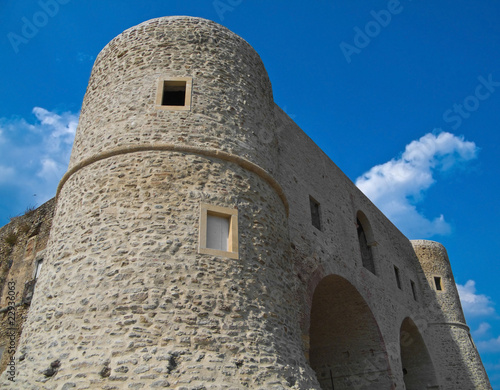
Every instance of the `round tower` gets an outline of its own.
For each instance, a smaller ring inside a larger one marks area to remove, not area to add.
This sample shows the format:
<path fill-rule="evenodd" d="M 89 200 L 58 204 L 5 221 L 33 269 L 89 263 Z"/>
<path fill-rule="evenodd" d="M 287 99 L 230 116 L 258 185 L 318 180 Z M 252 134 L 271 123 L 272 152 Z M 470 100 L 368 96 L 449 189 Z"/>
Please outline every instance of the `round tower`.
<path fill-rule="evenodd" d="M 434 365 L 437 369 L 443 389 L 472 388 L 491 389 L 487 375 L 484 369 L 478 352 L 475 346 L 465 319 L 446 249 L 442 244 L 433 241 L 423 240 L 415 240 L 411 242 L 427 279 L 429 287 L 424 293 L 424 299 L 426 303 L 425 322 L 420 324 L 425 331 L 424 335 L 427 341 L 427 346 L 432 352 Z"/>
<path fill-rule="evenodd" d="M 270 82 L 258 54 L 241 38 L 214 22 L 194 17 L 166 17 L 145 22 L 120 34 L 101 51 L 94 65 L 83 104 L 68 171 L 60 183 L 53 227 L 42 274 L 39 278 L 19 349 L 18 385 L 53 388 L 171 388 L 175 389 L 228 388 L 313 388 L 316 381 L 303 356 L 300 327 L 294 319 L 299 309 L 289 293 L 292 269 L 288 257 L 287 201 L 274 176 L 277 149 L 274 137 L 274 105 Z"/>
<path fill-rule="evenodd" d="M 451 267 L 447 252 L 444 246 L 437 242 L 425 240 L 412 240 L 412 244 L 426 277 L 436 302 L 438 303 L 438 309 L 433 310 L 432 314 L 435 321 L 462 324 L 465 326 L 466 323 Z"/>

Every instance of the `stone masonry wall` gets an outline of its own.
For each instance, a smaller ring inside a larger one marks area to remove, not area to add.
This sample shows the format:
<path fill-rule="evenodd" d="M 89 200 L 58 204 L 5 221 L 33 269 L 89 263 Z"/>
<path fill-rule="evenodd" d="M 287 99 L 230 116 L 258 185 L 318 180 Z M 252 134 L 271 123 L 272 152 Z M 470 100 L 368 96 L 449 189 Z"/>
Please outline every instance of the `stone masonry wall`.
<path fill-rule="evenodd" d="M 490 388 L 487 375 L 482 364 L 481 359 L 470 334 L 470 330 L 466 324 L 448 256 L 446 250 L 441 244 L 430 241 L 416 240 L 412 244 L 428 279 L 429 285 L 433 287 L 428 291 L 432 297 L 427 301 L 435 301 L 440 309 L 429 310 L 430 315 L 434 315 L 431 320 L 428 331 L 429 335 L 429 349 L 441 365 L 448 368 L 442 379 L 450 388 L 455 388 L 471 381 L 471 386 L 478 388 Z M 434 277 L 440 277 L 442 290 L 436 290 Z M 458 371 L 457 364 L 455 357 L 458 353 L 463 363 Z M 436 317 L 435 313 L 443 313 Z"/>
<path fill-rule="evenodd" d="M 3 351 L 0 357 L 0 373 L 4 371 L 19 343 L 19 338 L 30 305 L 33 289 L 36 285 L 34 278 L 36 261 L 42 259 L 49 235 L 56 200 L 52 199 L 35 210 L 28 210 L 24 215 L 13 218 L 10 223 L 0 229 L 0 347 Z M 11 307 L 14 302 L 14 311 Z"/>
<path fill-rule="evenodd" d="M 107 382 L 110 388 L 121 388 L 125 382 L 136 388 L 165 388 L 190 389 L 203 385 L 209 388 L 272 388 L 290 383 L 307 383 L 300 375 L 299 367 L 305 363 L 301 348 L 296 305 L 287 295 L 292 269 L 286 255 L 287 232 L 283 203 L 271 188 L 259 177 L 235 166 L 191 155 L 144 152 L 105 160 L 85 168 L 66 183 L 60 196 L 48 256 L 47 270 L 40 279 L 22 349 L 25 359 L 19 365 L 19 384 L 58 389 L 74 384 L 79 390 Z M 201 201 L 231 207 L 238 207 L 241 261 L 197 254 L 199 206 Z M 55 361 L 61 362 L 57 373 L 51 377 L 42 373 Z"/>
<path fill-rule="evenodd" d="M 391 363 L 391 371 L 396 388 L 403 387 L 403 380 L 400 351 L 400 328 L 406 317 L 412 319 L 417 325 L 426 345 L 442 345 L 440 353 L 433 349 L 434 364 L 442 389 L 490 388 L 488 379 L 476 350 L 472 347 L 470 335 L 463 315 L 448 258 L 443 259 L 444 248 L 422 256 L 391 222 L 372 204 L 340 170 L 280 108 L 276 107 L 277 127 L 280 148 L 278 181 L 282 185 L 290 207 L 289 223 L 294 265 L 299 278 L 296 293 L 301 306 L 301 322 L 303 337 L 308 340 L 312 297 L 318 283 L 329 275 L 338 275 L 350 282 L 364 298 L 375 318 Z M 371 248 L 375 264 L 375 274 L 363 267 L 356 229 L 356 217 L 360 210 L 369 222 L 374 244 Z M 320 230 L 312 226 L 309 202 L 309 197 L 313 197 L 320 205 L 322 225 Z M 433 274 L 440 274 L 448 290 L 446 305 L 433 286 Z M 401 287 L 397 285 L 394 267 L 398 267 Z M 420 241 L 427 247 L 434 247 L 432 242 Z M 463 335 L 456 338 L 457 328 L 462 329 Z M 456 382 L 444 378 L 459 378 L 460 388 Z M 375 386 L 366 381 L 366 389 Z M 412 281 L 417 295 L 413 296 Z M 434 328 L 435 322 L 444 325 Z M 463 357 L 470 354 L 474 359 Z M 352 383 L 345 388 L 352 388 Z M 336 389 L 341 385 L 336 383 Z"/>
<path fill-rule="evenodd" d="M 491 389 L 471 339 L 459 304 L 445 305 L 432 287 L 430 274 L 441 252 L 423 258 L 412 245 L 283 111 L 274 104 L 269 78 L 257 53 L 242 39 L 214 22 L 192 17 L 168 17 L 149 21 L 125 31 L 105 47 L 96 60 L 86 93 L 68 171 L 59 185 L 57 207 L 42 269 L 18 349 L 18 374 L 16 388 L 0 376 L 0 387 L 26 389 L 139 389 L 170 388 L 180 390 L 225 389 L 328 389 L 333 380 L 336 389 L 401 389 L 406 385 L 400 347 L 430 357 L 423 372 L 411 364 L 412 378 L 424 375 L 427 387 L 445 390 Z M 201 203 L 238 209 L 239 259 L 198 253 Z M 166 77 L 193 77 L 191 110 L 166 111 L 155 106 L 158 79 Z M 362 223 L 376 272 L 363 267 L 358 220 Z M 319 202 L 321 229 L 312 226 L 310 199 Z M 457 298 L 449 262 L 443 275 L 452 300 Z M 415 339 L 408 338 L 405 329 L 411 329 Z M 400 288 L 394 269 L 398 269 Z"/>
<path fill-rule="evenodd" d="M 110 42 L 99 55 L 93 68 L 81 112 L 79 127 L 85 130 L 77 132 L 70 163 L 70 169 L 79 162 L 96 154 L 96 150 L 105 151 L 125 145 L 147 145 L 158 144 L 189 145 L 223 151 L 248 159 L 269 172 L 273 172 L 277 161 L 275 144 L 262 143 L 261 133 L 268 130 L 273 138 L 274 126 L 272 88 L 264 67 L 257 53 L 244 40 L 225 28 L 213 22 L 197 18 L 170 17 L 152 20 L 129 29 Z M 155 108 L 157 81 L 160 76 L 181 77 L 193 77 L 192 107 L 191 111 L 163 111 Z"/>

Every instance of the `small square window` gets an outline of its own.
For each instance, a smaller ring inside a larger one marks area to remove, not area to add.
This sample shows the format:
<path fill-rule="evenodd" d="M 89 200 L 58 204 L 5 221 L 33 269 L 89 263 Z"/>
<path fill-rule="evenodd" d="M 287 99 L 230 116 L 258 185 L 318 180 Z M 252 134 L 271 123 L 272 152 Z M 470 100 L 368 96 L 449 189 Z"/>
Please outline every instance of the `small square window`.
<path fill-rule="evenodd" d="M 190 110 L 191 104 L 192 78 L 169 78 L 161 77 L 158 81 L 156 100 L 156 108 L 167 110 Z"/>
<path fill-rule="evenodd" d="M 310 205 L 311 217 L 312 225 L 318 229 L 319 230 L 321 230 L 321 223 L 320 208 L 320 204 L 316 200 L 311 197 L 310 198 Z"/>
<path fill-rule="evenodd" d="M 435 275 L 434 280 L 435 287 L 437 291 L 441 291 L 443 290 L 442 285 L 441 277 Z"/>
<path fill-rule="evenodd" d="M 201 204 L 200 221 L 199 253 L 215 255 L 238 259 L 238 230 L 237 209 L 233 209 L 229 208 L 205 204 Z"/>
<path fill-rule="evenodd" d="M 165 80 L 163 88 L 163 92 L 161 106 L 185 106 L 186 85 L 185 81 L 172 82 L 166 81 Z"/>

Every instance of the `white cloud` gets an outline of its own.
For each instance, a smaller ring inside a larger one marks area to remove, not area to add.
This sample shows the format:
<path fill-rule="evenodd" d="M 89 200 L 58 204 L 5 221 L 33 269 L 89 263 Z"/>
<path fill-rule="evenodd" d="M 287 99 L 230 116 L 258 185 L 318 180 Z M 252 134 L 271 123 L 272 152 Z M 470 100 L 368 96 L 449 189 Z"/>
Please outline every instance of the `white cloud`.
<path fill-rule="evenodd" d="M 438 234 L 443 235 L 450 233 L 450 226 L 445 220 L 443 215 L 429 219 L 417 210 L 416 204 L 422 200 L 423 193 L 435 182 L 434 173 L 447 171 L 477 157 L 478 149 L 474 142 L 465 141 L 463 137 L 459 137 L 447 132 L 436 134 L 429 133 L 407 145 L 400 157 L 391 160 L 383 164 L 372 167 L 369 171 L 357 178 L 356 184 L 388 217 L 397 226 L 407 235 L 411 238 L 429 237 Z"/>
<path fill-rule="evenodd" d="M 500 336 L 498 336 L 498 337 L 490 339 L 491 340 L 480 341 L 476 343 L 476 344 L 478 348 L 482 353 L 485 352 L 500 352 Z"/>
<path fill-rule="evenodd" d="M 8 167 L 2 166 L 0 164 L 0 183 L 2 183 L 7 182 L 13 178 L 15 171 L 12 167 Z"/>
<path fill-rule="evenodd" d="M 495 314 L 494 304 L 488 296 L 481 294 L 477 294 L 476 291 L 475 281 L 471 280 L 468 280 L 465 285 L 457 284 L 457 287 L 464 312 L 467 317 L 472 317 L 491 316 Z"/>
<path fill-rule="evenodd" d="M 41 178 L 45 181 L 50 182 L 59 181 L 64 174 L 66 170 L 67 166 L 60 163 L 50 158 L 43 158 L 41 162 L 41 169 L 37 172 L 37 176 Z"/>
<path fill-rule="evenodd" d="M 491 325 L 488 323 L 484 322 L 483 321 L 475 331 L 473 331 L 474 338 L 475 337 L 481 337 L 487 334 L 487 332 L 491 329 Z"/>
<path fill-rule="evenodd" d="M 54 195 L 59 181 L 67 168 L 78 120 L 78 114 L 69 112 L 58 113 L 39 107 L 33 108 L 34 120 L 27 120 L 23 118 L 16 118 L 10 119 L 0 118 L 0 148 L 0 181 L 5 188 L 9 187 L 9 192 L 16 201 L 25 203 L 25 207 L 34 203 L 32 198 L 35 193 L 38 206 Z"/>
<path fill-rule="evenodd" d="M 57 152 L 55 153 L 65 152 L 65 159 L 69 148 L 70 153 L 79 117 L 71 113 L 66 113 L 59 115 L 39 107 L 34 107 L 33 112 L 38 120 L 40 121 L 42 129 L 46 135 L 44 140 L 47 153 Z"/>

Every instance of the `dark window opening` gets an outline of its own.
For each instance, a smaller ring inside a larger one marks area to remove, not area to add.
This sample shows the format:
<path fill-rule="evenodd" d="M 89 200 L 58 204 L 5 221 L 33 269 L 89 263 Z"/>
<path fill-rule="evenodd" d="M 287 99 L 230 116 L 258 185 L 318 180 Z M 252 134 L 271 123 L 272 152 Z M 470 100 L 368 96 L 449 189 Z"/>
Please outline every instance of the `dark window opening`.
<path fill-rule="evenodd" d="M 186 97 L 186 81 L 164 81 L 162 100 L 161 104 L 165 106 L 184 106 Z"/>
<path fill-rule="evenodd" d="M 434 281 L 436 289 L 436 290 L 440 291 L 442 290 L 441 277 L 434 277 Z"/>
<path fill-rule="evenodd" d="M 318 229 L 319 230 L 321 230 L 320 208 L 320 204 L 312 198 L 310 196 L 310 203 L 311 215 L 312 225 Z"/>
<path fill-rule="evenodd" d="M 410 280 L 412 293 L 414 300 L 417 301 L 416 286 L 414 282 L 415 281 Z"/>
<path fill-rule="evenodd" d="M 33 279 L 25 283 L 25 285 L 22 298 L 22 302 L 25 304 L 30 304 L 32 299 L 37 279 Z"/>
<path fill-rule="evenodd" d="M 400 275 L 398 267 L 394 266 L 395 277 L 396 279 L 397 285 L 399 289 L 402 289 L 401 284 Z"/>
<path fill-rule="evenodd" d="M 361 254 L 363 267 L 364 267 L 374 274 L 375 274 L 375 268 L 372 251 L 371 247 L 368 244 L 365 232 L 361 223 L 358 218 L 356 222 L 357 224 L 357 231 Z"/>

